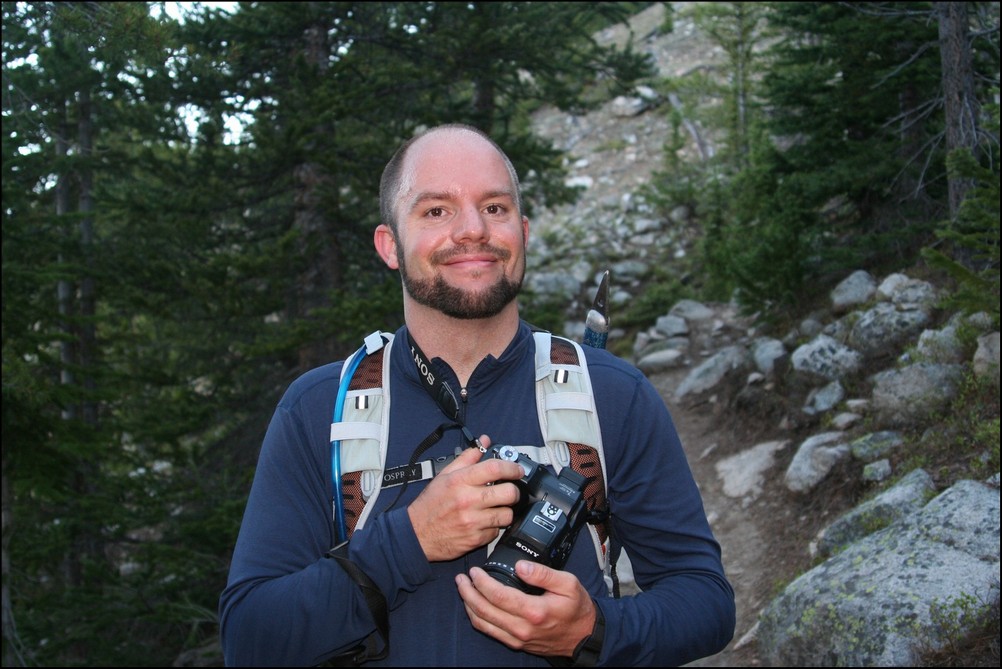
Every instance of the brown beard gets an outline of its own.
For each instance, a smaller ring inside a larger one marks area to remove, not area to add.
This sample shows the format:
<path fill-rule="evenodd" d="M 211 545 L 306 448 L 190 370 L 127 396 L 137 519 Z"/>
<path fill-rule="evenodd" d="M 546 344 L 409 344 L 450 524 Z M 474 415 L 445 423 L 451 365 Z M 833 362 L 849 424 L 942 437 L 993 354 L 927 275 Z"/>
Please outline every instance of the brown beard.
<path fill-rule="evenodd" d="M 423 280 L 412 277 L 407 270 L 403 255 L 398 245 L 397 258 L 403 283 L 410 296 L 420 304 L 433 308 L 452 318 L 463 319 L 480 319 L 495 316 L 517 297 L 522 284 L 522 276 L 513 281 L 503 277 L 491 286 L 481 292 L 472 292 L 448 285 L 440 274 L 432 279 Z M 458 247 L 447 251 L 440 251 L 432 254 L 431 261 L 433 265 L 441 264 L 452 257 L 470 252 L 470 248 Z M 488 246 L 478 249 L 483 252 L 489 252 L 501 261 L 506 261 L 511 255 L 509 251 Z"/>

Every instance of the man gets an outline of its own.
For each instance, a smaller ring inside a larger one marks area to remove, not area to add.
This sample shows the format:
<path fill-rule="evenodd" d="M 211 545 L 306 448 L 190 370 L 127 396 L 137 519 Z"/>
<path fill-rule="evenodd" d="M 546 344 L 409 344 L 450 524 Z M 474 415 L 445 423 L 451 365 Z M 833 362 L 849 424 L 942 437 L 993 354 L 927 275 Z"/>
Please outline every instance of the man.
<path fill-rule="evenodd" d="M 679 665 L 719 651 L 731 640 L 735 622 L 733 595 L 675 429 L 659 394 L 639 371 L 604 350 L 586 348 L 604 445 L 613 530 L 630 555 L 640 594 L 619 599 L 609 597 L 592 545 L 578 540 L 562 571 L 527 560 L 517 562 L 517 577 L 544 592 L 532 595 L 493 579 L 482 569 L 489 545 L 512 520 L 522 468 L 511 461 L 485 460 L 460 431 L 449 431 L 426 452 L 429 457 L 461 453 L 434 479 L 409 484 L 400 496 L 382 494 L 366 523 L 352 535 L 346 556 L 379 587 L 389 611 L 389 666 L 543 666 L 563 660 L 612 665 Z M 461 420 L 483 443 L 541 445 L 534 390 L 534 341 L 529 327 L 519 319 L 516 297 L 524 276 L 529 223 L 523 215 L 516 172 L 502 150 L 478 129 L 454 125 L 437 127 L 404 144 L 386 167 L 380 187 L 381 224 L 374 233 L 375 248 L 385 263 L 402 275 L 405 323 L 394 341 L 413 342 L 459 395 Z M 317 665 L 361 643 L 377 629 L 372 613 L 353 578 L 325 553 L 337 542 L 331 520 L 330 417 L 342 364 L 335 363 L 308 372 L 290 386 L 269 425 L 220 607 L 221 634 L 227 665 Z M 408 345 L 391 348 L 391 407 L 386 467 L 409 462 L 418 444 L 444 422 L 441 408 L 425 389 Z"/>

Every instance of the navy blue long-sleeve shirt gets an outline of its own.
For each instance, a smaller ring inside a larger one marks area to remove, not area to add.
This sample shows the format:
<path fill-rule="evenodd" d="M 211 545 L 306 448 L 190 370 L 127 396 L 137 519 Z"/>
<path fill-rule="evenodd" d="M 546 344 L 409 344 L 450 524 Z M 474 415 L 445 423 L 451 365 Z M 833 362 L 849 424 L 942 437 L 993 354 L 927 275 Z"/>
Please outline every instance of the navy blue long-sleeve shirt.
<path fill-rule="evenodd" d="M 600 664 L 613 666 L 678 665 L 720 651 L 732 638 L 735 622 L 733 591 L 724 574 L 719 549 L 706 520 L 702 502 L 671 419 L 661 397 L 640 371 L 606 351 L 584 346 L 601 423 L 614 532 L 630 556 L 640 594 L 616 599 L 610 598 L 591 541 L 578 540 L 565 567 L 576 575 L 600 607 L 607 623 Z M 315 368 L 293 382 L 277 407 L 266 434 L 220 606 L 221 637 L 227 666 L 315 665 L 359 643 L 376 629 L 360 589 L 337 562 L 324 556 L 333 545 L 330 427 L 342 362 Z M 351 539 L 348 556 L 378 585 L 388 602 L 390 629 L 390 657 L 372 666 L 549 666 L 545 658 L 513 650 L 472 628 L 453 577 L 485 562 L 486 546 L 452 561 L 430 563 L 424 556 L 406 510 L 427 482 L 414 482 L 387 512 L 399 489 L 388 489 L 379 496 L 373 513 Z M 535 404 L 534 339 L 525 323 L 500 358 L 485 358 L 471 375 L 461 409 L 463 420 L 473 434 L 487 434 L 494 443 L 543 445 Z M 391 348 L 391 405 L 387 468 L 408 462 L 416 446 L 447 419 L 421 384 L 407 346 L 398 343 Z M 459 431 L 450 431 L 421 457 L 447 456 L 466 444 Z M 439 367 L 454 389 L 459 383 L 445 364 Z M 407 341 L 402 328 L 395 341 Z"/>

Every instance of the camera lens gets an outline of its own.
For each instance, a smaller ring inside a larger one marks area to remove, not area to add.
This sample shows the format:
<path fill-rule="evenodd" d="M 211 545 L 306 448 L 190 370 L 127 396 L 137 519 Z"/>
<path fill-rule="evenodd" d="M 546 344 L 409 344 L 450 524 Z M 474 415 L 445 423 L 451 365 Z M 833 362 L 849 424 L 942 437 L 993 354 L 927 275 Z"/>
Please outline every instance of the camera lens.
<path fill-rule="evenodd" d="M 517 551 L 500 544 L 482 568 L 494 579 L 503 584 L 517 589 L 528 594 L 541 594 L 543 590 L 526 584 L 515 575 L 515 563 L 520 559 L 528 557 Z"/>

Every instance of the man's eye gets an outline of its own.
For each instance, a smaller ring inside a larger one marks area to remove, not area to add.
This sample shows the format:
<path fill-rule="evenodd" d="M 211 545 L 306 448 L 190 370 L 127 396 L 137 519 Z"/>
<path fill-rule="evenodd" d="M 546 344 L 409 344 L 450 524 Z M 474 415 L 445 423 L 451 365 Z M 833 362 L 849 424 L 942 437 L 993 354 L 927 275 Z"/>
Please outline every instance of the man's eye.
<path fill-rule="evenodd" d="M 440 217 L 444 215 L 444 210 L 440 207 L 435 207 L 428 210 L 427 215 L 430 217 Z"/>
<path fill-rule="evenodd" d="M 486 207 L 486 212 L 491 215 L 499 215 L 504 213 L 505 209 L 500 205 L 495 204 L 491 204 Z"/>

